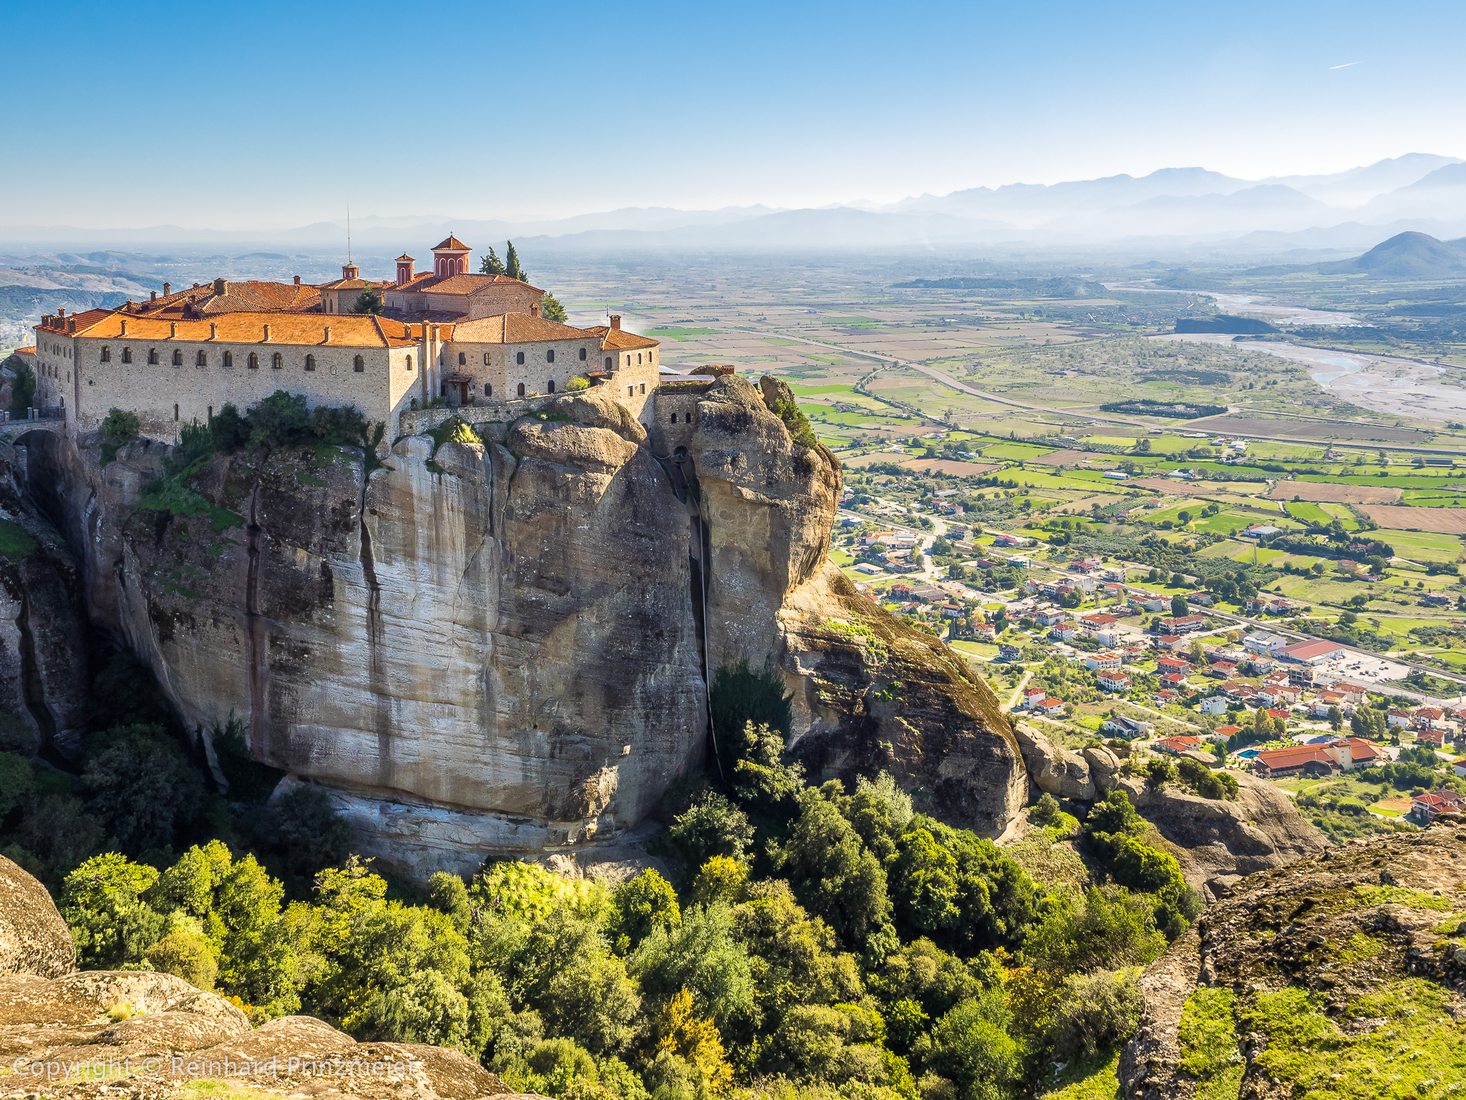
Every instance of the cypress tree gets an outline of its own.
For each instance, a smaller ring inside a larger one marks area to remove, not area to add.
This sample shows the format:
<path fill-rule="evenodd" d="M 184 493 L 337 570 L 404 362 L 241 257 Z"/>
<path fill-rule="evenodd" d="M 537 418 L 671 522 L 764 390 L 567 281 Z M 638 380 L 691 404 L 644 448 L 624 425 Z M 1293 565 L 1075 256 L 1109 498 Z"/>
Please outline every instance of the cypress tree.
<path fill-rule="evenodd" d="M 481 264 L 481 273 L 489 275 L 506 275 L 506 269 L 504 264 L 498 257 L 491 246 Z"/>
<path fill-rule="evenodd" d="M 507 247 L 505 266 L 505 274 L 512 278 L 523 279 L 524 275 L 520 265 L 518 254 L 513 243 L 509 240 Z"/>

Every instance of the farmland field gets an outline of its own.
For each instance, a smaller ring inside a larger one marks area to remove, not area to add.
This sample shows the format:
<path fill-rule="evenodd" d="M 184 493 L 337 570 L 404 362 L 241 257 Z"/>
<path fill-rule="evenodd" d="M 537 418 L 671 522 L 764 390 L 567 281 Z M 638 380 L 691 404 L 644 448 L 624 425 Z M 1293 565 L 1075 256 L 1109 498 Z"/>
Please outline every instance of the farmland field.
<path fill-rule="evenodd" d="M 1456 534 L 1466 533 L 1466 509 L 1379 505 L 1362 505 L 1360 509 L 1369 519 L 1382 527 L 1411 531 L 1432 532 Z"/>
<path fill-rule="evenodd" d="M 1396 487 L 1290 480 L 1277 482 L 1268 494 L 1269 498 L 1275 500 L 1364 504 L 1394 504 L 1400 500 L 1403 490 Z"/>

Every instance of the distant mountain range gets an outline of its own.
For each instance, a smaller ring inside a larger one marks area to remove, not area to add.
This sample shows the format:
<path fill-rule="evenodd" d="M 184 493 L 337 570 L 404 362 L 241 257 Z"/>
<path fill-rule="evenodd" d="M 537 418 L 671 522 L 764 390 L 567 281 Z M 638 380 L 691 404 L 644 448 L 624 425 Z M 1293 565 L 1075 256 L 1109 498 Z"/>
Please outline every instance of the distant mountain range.
<path fill-rule="evenodd" d="M 452 231 L 478 246 L 511 238 L 539 253 L 670 250 L 752 251 L 869 249 L 926 250 L 981 248 L 996 254 L 1061 249 L 1159 254 L 1187 250 L 1284 257 L 1299 252 L 1344 254 L 1394 233 L 1412 231 L 1443 238 L 1466 235 L 1466 162 L 1451 157 L 1414 153 L 1328 175 L 1240 179 L 1198 167 L 1165 168 L 1140 177 L 1121 175 L 1051 184 L 1012 184 L 913 197 L 898 202 L 780 210 L 758 205 L 708 210 L 629 208 L 554 220 L 502 221 L 436 215 L 353 218 L 352 239 L 363 259 L 390 255 Z M 60 226 L 0 229 L 0 247 L 11 251 L 141 249 L 193 252 L 250 251 L 321 255 L 343 250 L 345 225 L 331 220 L 284 231 L 252 233 L 200 231 L 164 226 L 121 231 Z"/>

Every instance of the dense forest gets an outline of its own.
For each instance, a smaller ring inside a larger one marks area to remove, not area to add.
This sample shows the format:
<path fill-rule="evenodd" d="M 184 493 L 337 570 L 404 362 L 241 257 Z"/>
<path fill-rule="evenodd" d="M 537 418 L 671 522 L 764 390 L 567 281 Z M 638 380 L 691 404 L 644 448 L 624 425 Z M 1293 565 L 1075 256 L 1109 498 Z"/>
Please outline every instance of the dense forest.
<path fill-rule="evenodd" d="M 423 887 L 395 881 L 352 853 L 349 836 L 319 791 L 299 786 L 269 798 L 278 776 L 245 760 L 237 722 L 212 731 L 229 792 L 202 760 L 199 732 L 179 728 L 144 671 L 124 655 L 98 651 L 92 720 L 79 769 L 64 769 L 15 751 L 0 754 L 0 848 L 52 885 L 85 967 L 162 969 L 229 997 L 258 1021 L 299 1011 L 320 1016 L 361 1038 L 425 1041 L 465 1050 L 516 1087 L 560 1097 L 843 1096 L 973 1100 L 1029 1095 L 1108 1060 L 1138 1019 L 1137 974 L 1198 911 L 1174 858 L 1157 848 L 1123 791 L 1113 793 L 1079 822 L 1046 797 L 1031 809 L 1033 833 L 1012 850 L 918 812 L 887 775 L 813 785 L 784 749 L 790 709 L 775 676 L 743 667 L 721 672 L 712 696 L 719 739 L 708 776 L 676 792 L 645 870 L 614 885 L 558 875 L 530 862 L 491 862 L 468 880 L 440 873 Z"/>

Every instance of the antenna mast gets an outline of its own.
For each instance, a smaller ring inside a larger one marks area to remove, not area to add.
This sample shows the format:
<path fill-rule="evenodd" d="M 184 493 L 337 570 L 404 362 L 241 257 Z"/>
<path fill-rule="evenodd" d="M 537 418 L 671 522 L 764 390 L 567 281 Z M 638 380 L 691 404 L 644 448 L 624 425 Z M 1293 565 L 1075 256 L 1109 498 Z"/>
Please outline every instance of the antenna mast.
<path fill-rule="evenodd" d="M 350 207 L 348 202 L 346 206 L 346 223 L 348 254 L 348 263 L 352 263 L 351 215 L 350 217 Z"/>

